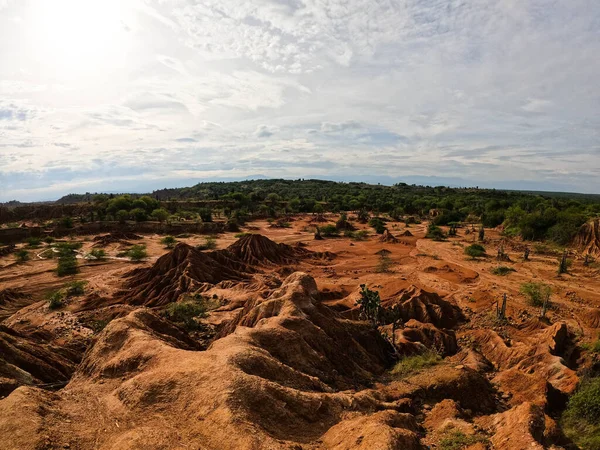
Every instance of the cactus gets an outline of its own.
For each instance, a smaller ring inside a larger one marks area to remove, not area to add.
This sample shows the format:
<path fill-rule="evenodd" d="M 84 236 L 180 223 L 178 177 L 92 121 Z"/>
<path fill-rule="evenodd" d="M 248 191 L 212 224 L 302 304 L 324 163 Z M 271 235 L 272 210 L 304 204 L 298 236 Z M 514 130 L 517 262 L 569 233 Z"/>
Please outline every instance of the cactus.
<path fill-rule="evenodd" d="M 484 241 L 485 237 L 485 231 L 483 226 L 483 224 L 479 230 L 479 241 Z"/>
<path fill-rule="evenodd" d="M 530 251 L 529 247 L 526 247 L 524 251 L 524 261 L 529 261 L 529 257 Z"/>
<path fill-rule="evenodd" d="M 558 272 L 559 275 L 567 272 L 568 265 L 567 262 L 567 253 L 568 252 L 564 251 L 560 261 L 559 263 L 559 267 Z"/>

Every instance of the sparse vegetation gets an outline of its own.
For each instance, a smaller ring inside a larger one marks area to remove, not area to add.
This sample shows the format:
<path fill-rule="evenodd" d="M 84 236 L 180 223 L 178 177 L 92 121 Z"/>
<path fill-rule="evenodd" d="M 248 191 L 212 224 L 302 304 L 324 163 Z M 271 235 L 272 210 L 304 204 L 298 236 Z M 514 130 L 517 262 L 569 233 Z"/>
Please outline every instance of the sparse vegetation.
<path fill-rule="evenodd" d="M 49 309 L 53 310 L 58 309 L 64 306 L 64 301 L 65 295 L 63 291 L 59 290 L 48 294 L 47 299 L 48 297 L 48 305 Z"/>
<path fill-rule="evenodd" d="M 432 223 L 428 226 L 426 237 L 435 241 L 441 241 L 445 239 L 446 237 L 442 229 L 438 226 Z"/>
<path fill-rule="evenodd" d="M 505 276 L 511 273 L 511 272 L 515 272 L 517 271 L 513 268 L 508 266 L 499 266 L 492 269 L 492 273 L 495 275 L 501 276 Z"/>
<path fill-rule="evenodd" d="M 583 380 L 576 392 L 569 401 L 566 409 L 562 416 L 561 423 L 566 436 L 575 442 L 579 448 L 589 450 L 600 450 L 600 378 L 590 378 L 592 379 Z"/>
<path fill-rule="evenodd" d="M 160 240 L 161 244 L 165 246 L 165 248 L 170 249 L 174 248 L 177 242 L 177 240 L 172 236 L 166 236 Z"/>
<path fill-rule="evenodd" d="M 484 247 L 482 245 L 478 244 L 472 244 L 465 248 L 464 253 L 469 256 L 473 259 L 486 256 L 486 251 Z"/>
<path fill-rule="evenodd" d="M 378 291 L 369 290 L 365 284 L 361 284 L 360 299 L 357 300 L 356 304 L 360 306 L 360 314 L 363 319 L 371 321 L 375 327 L 378 322 L 381 309 L 381 299 Z"/>
<path fill-rule="evenodd" d="M 428 350 L 421 354 L 405 357 L 398 362 L 392 370 L 392 375 L 399 379 L 404 378 L 424 369 L 431 367 L 440 363 L 441 362 L 441 358 L 439 354 L 431 350 Z"/>
<path fill-rule="evenodd" d="M 190 299 L 179 302 L 171 303 L 165 310 L 164 314 L 166 318 L 176 323 L 190 331 L 198 329 L 199 325 L 195 318 L 205 317 L 207 309 L 200 297 L 196 299 Z"/>
<path fill-rule="evenodd" d="M 384 233 L 386 228 L 385 223 L 380 217 L 374 217 L 369 220 L 369 225 L 374 228 L 377 234 L 382 234 Z"/>
<path fill-rule="evenodd" d="M 520 292 L 527 298 L 528 302 L 531 306 L 541 307 L 548 303 L 552 292 L 551 286 L 541 282 L 529 282 L 521 285 L 520 288 Z"/>
<path fill-rule="evenodd" d="M 446 431 L 445 431 L 439 445 L 440 450 L 461 450 L 478 443 L 486 443 L 488 439 L 483 436 L 475 434 L 471 435 L 467 435 L 462 431 L 455 429 L 451 429 Z"/>
<path fill-rule="evenodd" d="M 352 240 L 359 241 L 363 241 L 367 239 L 370 233 L 366 230 L 358 230 L 354 231 L 346 230 L 344 234 L 347 237 L 351 238 Z"/>
<path fill-rule="evenodd" d="M 340 230 L 339 230 L 332 224 L 328 224 L 321 227 L 318 227 L 320 231 L 320 234 L 324 237 L 332 237 L 337 236 L 340 234 Z"/>
<path fill-rule="evenodd" d="M 26 240 L 28 247 L 33 248 L 39 248 L 39 245 L 40 247 L 42 241 L 41 238 L 35 237 L 31 237 Z"/>
<path fill-rule="evenodd" d="M 97 260 L 101 261 L 106 259 L 106 254 L 105 250 L 101 249 L 93 249 L 90 251 L 90 255 Z"/>
<path fill-rule="evenodd" d="M 130 261 L 138 262 L 148 257 L 147 253 L 146 246 L 144 245 L 134 245 L 126 252 L 126 256 L 130 258 L 132 260 Z"/>
<path fill-rule="evenodd" d="M 21 249 L 15 252 L 16 261 L 20 263 L 28 261 L 30 258 L 29 253 L 28 251 L 24 249 Z"/>
<path fill-rule="evenodd" d="M 65 293 L 67 297 L 84 295 L 85 291 L 85 286 L 89 283 L 84 280 L 78 280 L 67 284 L 64 288 Z"/>
<path fill-rule="evenodd" d="M 212 237 L 213 236 L 209 236 L 205 238 L 205 240 L 204 244 L 200 244 L 195 247 L 199 250 L 211 250 L 216 248 L 217 246 L 216 238 Z"/>

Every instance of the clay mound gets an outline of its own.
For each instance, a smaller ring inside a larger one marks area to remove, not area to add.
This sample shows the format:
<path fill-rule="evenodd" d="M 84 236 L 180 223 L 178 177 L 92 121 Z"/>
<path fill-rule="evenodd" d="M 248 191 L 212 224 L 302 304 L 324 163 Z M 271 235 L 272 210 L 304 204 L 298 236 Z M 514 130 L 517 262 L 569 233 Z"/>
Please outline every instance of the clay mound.
<path fill-rule="evenodd" d="M 148 268 L 137 269 L 125 275 L 127 280 L 123 286 L 130 291 L 121 292 L 122 301 L 131 305 L 162 306 L 177 300 L 182 294 L 206 289 L 207 285 L 213 285 L 225 280 L 246 281 L 255 270 L 239 260 L 234 259 L 230 253 L 226 251 L 202 252 L 184 243 L 179 243 L 172 251 L 160 257 L 152 267 Z"/>
<path fill-rule="evenodd" d="M 233 257 L 250 265 L 288 265 L 298 263 L 301 259 L 308 258 L 325 258 L 330 259 L 334 255 L 330 253 L 325 253 L 313 252 L 300 246 L 292 246 L 281 243 L 277 243 L 262 235 L 258 234 L 249 234 L 244 236 L 226 249 Z"/>
<path fill-rule="evenodd" d="M 38 343 L 8 327 L 0 325 L 0 397 L 8 394 L 21 385 L 37 385 L 50 388 L 64 386 L 76 368 L 77 356 L 68 354 L 65 350 L 50 345 Z"/>
<path fill-rule="evenodd" d="M 594 308 L 586 308 L 582 313 L 578 314 L 579 318 L 590 328 L 600 328 L 600 309 Z"/>
<path fill-rule="evenodd" d="M 582 254 L 587 254 L 596 257 L 600 257 L 600 219 L 595 219 L 581 226 L 580 230 L 575 237 L 572 245 L 577 248 Z"/>
<path fill-rule="evenodd" d="M 449 330 L 440 330 L 433 325 L 419 322 L 415 320 L 409 320 L 403 328 L 395 330 L 393 341 L 399 354 L 404 356 L 409 355 L 420 354 L 427 349 L 431 349 L 444 356 L 454 355 L 458 349 L 456 337 L 453 331 Z M 389 336 L 393 330 L 390 324 L 382 328 L 383 332 Z"/>
<path fill-rule="evenodd" d="M 130 240 L 138 240 L 142 239 L 142 237 L 130 232 L 113 232 L 106 235 L 97 236 L 93 239 L 95 243 L 92 247 L 97 248 L 105 247 L 112 244 L 132 245 Z"/>
<path fill-rule="evenodd" d="M 385 229 L 384 233 L 382 235 L 379 240 L 381 242 L 388 243 L 392 243 L 394 244 L 399 242 L 397 238 L 396 238 L 390 233 L 388 229 Z"/>
<path fill-rule="evenodd" d="M 119 449 L 134 448 L 273 449 L 308 448 L 393 448 L 399 445 L 408 450 L 422 449 L 413 416 L 400 413 L 375 392 L 364 388 L 389 365 L 389 344 L 368 324 L 345 321 L 315 299 L 318 290 L 312 277 L 298 273 L 289 277 L 281 288 L 266 300 L 246 309 L 237 320 L 241 324 L 232 333 L 216 341 L 205 351 L 195 351 L 173 327 L 146 309 L 140 309 L 110 323 L 98 337 L 66 389 L 51 395 L 32 389 L 19 389 L 0 402 L 0 431 L 8 449 L 42 447 L 50 435 L 60 448 L 75 445 L 80 449 L 105 448 Z"/>
<path fill-rule="evenodd" d="M 404 232 L 400 234 L 400 236 L 407 237 L 413 237 L 413 235 L 409 230 L 405 230 Z"/>
<path fill-rule="evenodd" d="M 446 328 L 451 328 L 465 319 L 459 307 L 441 298 L 437 293 L 427 292 L 413 285 L 402 292 L 400 296 L 387 299 L 382 302 L 382 307 L 387 308 L 398 307 L 405 322 L 412 319 L 425 323 L 431 323 L 437 327 Z"/>
<path fill-rule="evenodd" d="M 15 289 L 5 289 L 0 291 L 0 322 L 7 318 L 22 308 L 30 304 L 31 302 L 31 296 L 28 294 Z"/>

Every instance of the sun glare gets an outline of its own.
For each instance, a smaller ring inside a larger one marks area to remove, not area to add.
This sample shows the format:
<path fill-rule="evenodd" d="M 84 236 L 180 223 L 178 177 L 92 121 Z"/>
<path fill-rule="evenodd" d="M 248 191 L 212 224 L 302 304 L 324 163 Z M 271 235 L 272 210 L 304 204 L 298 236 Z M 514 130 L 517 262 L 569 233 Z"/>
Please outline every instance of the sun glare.
<path fill-rule="evenodd" d="M 63 79 L 67 79 L 116 69 L 124 62 L 129 38 L 126 23 L 128 12 L 126 6 L 128 1 L 112 0 L 38 0 L 32 4 L 30 11 L 31 39 L 32 53 L 36 55 L 39 62 L 46 73 Z"/>

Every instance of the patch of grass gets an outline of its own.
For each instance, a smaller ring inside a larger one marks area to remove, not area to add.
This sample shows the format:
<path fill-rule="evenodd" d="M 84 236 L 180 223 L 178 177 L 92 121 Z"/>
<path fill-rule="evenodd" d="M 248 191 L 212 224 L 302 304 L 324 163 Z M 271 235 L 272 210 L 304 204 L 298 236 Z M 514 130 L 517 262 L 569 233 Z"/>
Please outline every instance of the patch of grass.
<path fill-rule="evenodd" d="M 484 247 L 482 245 L 478 244 L 472 244 L 465 248 L 464 253 L 474 259 L 485 256 L 486 255 L 486 251 Z"/>
<path fill-rule="evenodd" d="M 480 443 L 486 443 L 488 438 L 478 435 L 467 435 L 461 431 L 456 429 L 452 429 L 445 432 L 444 435 L 440 441 L 440 450 L 460 450 L 475 444 Z"/>
<path fill-rule="evenodd" d="M 49 309 L 54 310 L 58 309 L 64 306 L 64 301 L 65 295 L 63 291 L 59 290 L 48 294 L 48 297 L 47 295 Z"/>
<path fill-rule="evenodd" d="M 172 236 L 165 236 L 165 237 L 161 239 L 160 243 L 166 247 L 164 248 L 170 249 L 174 248 L 177 242 L 177 240 Z"/>
<path fill-rule="evenodd" d="M 408 356 L 399 361 L 392 370 L 392 375 L 399 379 L 406 378 L 406 377 L 422 370 L 436 365 L 440 363 L 442 359 L 441 359 L 440 355 L 433 351 L 427 349 L 427 351 L 419 355 Z"/>
<path fill-rule="evenodd" d="M 344 236 L 356 241 L 363 241 L 367 239 L 370 233 L 366 230 L 358 230 L 354 231 L 350 230 L 346 230 L 344 233 Z"/>
<path fill-rule="evenodd" d="M 340 232 L 333 224 L 330 224 L 319 227 L 320 232 L 323 237 L 332 237 L 337 236 L 341 233 Z"/>
<path fill-rule="evenodd" d="M 92 249 L 90 253 L 90 255 L 96 259 L 101 261 L 106 259 L 106 254 L 105 250 L 101 249 Z"/>
<path fill-rule="evenodd" d="M 211 250 L 216 248 L 217 246 L 216 238 L 212 237 L 213 236 L 209 236 L 205 238 L 205 242 L 206 243 L 197 245 L 196 248 L 199 250 Z"/>
<path fill-rule="evenodd" d="M 585 343 L 581 345 L 581 348 L 588 351 L 595 353 L 600 353 L 600 337 L 593 342 L 591 343 Z"/>
<path fill-rule="evenodd" d="M 24 249 L 19 249 L 15 254 L 16 258 L 18 262 L 25 262 L 29 260 L 30 258 L 29 253 Z"/>
<path fill-rule="evenodd" d="M 207 309 L 205 303 L 200 299 L 193 299 L 169 304 L 164 312 L 166 318 L 182 326 L 188 330 L 194 330 L 198 329 L 199 325 L 195 319 L 199 317 L 205 317 Z"/>
<path fill-rule="evenodd" d="M 517 271 L 513 268 L 508 266 L 499 266 L 492 269 L 492 274 L 500 276 L 505 276 L 512 272 L 516 272 Z"/>
<path fill-rule="evenodd" d="M 26 241 L 29 247 L 32 248 L 39 248 L 40 245 L 42 241 L 41 238 L 37 237 L 31 237 L 26 240 Z"/>
<path fill-rule="evenodd" d="M 246 236 L 251 234 L 252 233 L 244 232 L 240 232 L 242 233 L 238 233 L 233 236 L 238 239 L 239 239 Z"/>
<path fill-rule="evenodd" d="M 527 297 L 529 305 L 539 307 L 543 306 L 544 302 L 549 299 L 552 292 L 552 287 L 544 283 L 538 282 L 529 282 L 521 285 L 520 288 L 520 292 Z"/>
<path fill-rule="evenodd" d="M 78 280 L 67 284 L 64 288 L 67 296 L 79 296 L 84 294 L 85 292 L 85 286 L 89 283 L 85 280 Z"/>
<path fill-rule="evenodd" d="M 140 261 L 144 259 L 149 255 L 147 255 L 146 246 L 144 245 L 134 245 L 126 252 L 126 256 L 130 258 L 132 262 L 133 261 L 136 262 Z"/>
<path fill-rule="evenodd" d="M 580 448 L 590 450 L 600 450 L 600 378 L 592 378 L 583 381 L 576 392 L 570 399 L 564 412 L 561 419 L 561 424 L 566 436 L 575 442 Z"/>

